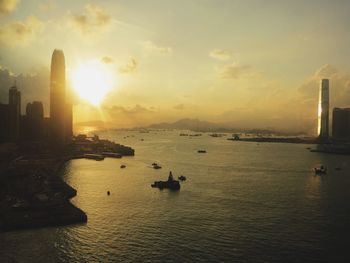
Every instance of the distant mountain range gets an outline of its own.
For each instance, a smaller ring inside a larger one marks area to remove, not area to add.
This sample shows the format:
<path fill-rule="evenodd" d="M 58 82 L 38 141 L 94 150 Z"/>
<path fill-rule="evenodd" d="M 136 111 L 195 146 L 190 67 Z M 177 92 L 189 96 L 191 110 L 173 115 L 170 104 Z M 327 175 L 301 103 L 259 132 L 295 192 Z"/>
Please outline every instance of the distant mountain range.
<path fill-rule="evenodd" d="M 216 133 L 225 132 L 234 133 L 243 132 L 257 134 L 263 134 L 286 135 L 303 135 L 303 132 L 295 133 L 290 133 L 277 130 L 273 128 L 261 129 L 244 129 L 237 127 L 233 124 L 229 123 L 216 123 L 207 121 L 203 121 L 198 119 L 185 118 L 174 122 L 164 122 L 152 124 L 148 126 L 142 127 L 137 127 L 130 129 L 125 130 L 146 129 L 167 129 L 184 130 L 188 130 L 196 132 L 218 132 Z M 113 125 L 105 123 L 102 121 L 92 121 L 90 122 L 81 122 L 75 124 L 75 129 L 79 131 L 83 131 L 87 127 L 93 128 L 96 130 L 112 129 Z"/>
<path fill-rule="evenodd" d="M 185 119 L 181 119 L 172 123 L 164 122 L 150 125 L 143 128 L 150 129 L 171 129 L 186 130 L 190 130 L 196 132 L 233 132 L 231 133 L 238 132 L 244 132 L 258 134 L 256 133 L 264 134 L 287 135 L 289 135 L 289 133 L 278 131 L 272 128 L 270 129 L 244 129 L 236 127 L 234 124 L 226 123 L 217 123 L 205 121 L 197 120 L 199 119 L 193 119 L 187 118 Z M 304 134 L 301 132 L 299 133 L 293 133 L 293 135 L 299 135 Z"/>
<path fill-rule="evenodd" d="M 200 132 L 206 132 L 223 131 L 221 132 L 228 131 L 233 131 L 232 127 L 228 127 L 223 125 L 211 122 L 198 120 L 199 119 L 191 119 L 187 118 L 185 119 L 181 119 L 172 123 L 165 122 L 149 125 L 151 126 L 149 126 L 145 128 L 154 129 L 169 129 L 188 130 Z"/>

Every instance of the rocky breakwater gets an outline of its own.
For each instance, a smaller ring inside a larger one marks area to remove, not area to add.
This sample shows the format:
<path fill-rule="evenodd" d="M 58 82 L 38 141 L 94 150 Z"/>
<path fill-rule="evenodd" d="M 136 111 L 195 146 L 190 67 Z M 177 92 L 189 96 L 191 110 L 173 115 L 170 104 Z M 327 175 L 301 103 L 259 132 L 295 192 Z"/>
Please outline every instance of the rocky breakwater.
<path fill-rule="evenodd" d="M 0 174 L 0 231 L 6 231 L 15 229 L 64 225 L 76 223 L 82 223 L 87 221 L 87 215 L 81 210 L 70 203 L 70 199 L 76 195 L 76 190 L 64 182 L 61 176 L 58 176 L 59 170 L 68 158 L 59 158 L 48 155 L 18 157 L 10 162 L 2 163 Z"/>

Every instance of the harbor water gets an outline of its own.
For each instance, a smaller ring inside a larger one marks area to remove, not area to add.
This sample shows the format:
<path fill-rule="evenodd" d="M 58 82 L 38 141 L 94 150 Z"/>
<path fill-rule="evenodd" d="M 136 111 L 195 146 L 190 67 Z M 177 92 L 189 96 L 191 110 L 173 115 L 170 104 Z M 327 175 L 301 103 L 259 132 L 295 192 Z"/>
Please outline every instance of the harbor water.
<path fill-rule="evenodd" d="M 152 131 L 148 133 L 133 131 L 99 132 L 100 136 L 135 148 L 135 157 L 110 158 L 100 161 L 82 159 L 69 161 L 62 171 L 62 177 L 79 192 L 72 202 L 88 214 L 87 224 L 0 233 L 0 262 L 350 262 L 348 251 L 348 241 L 350 234 L 350 156 L 335 155 L 309 152 L 304 144 L 264 143 L 230 141 L 225 137 L 214 138 L 205 133 L 201 136 L 179 136 L 179 131 Z M 188 179 L 181 183 L 181 191 L 160 190 L 150 186 L 155 181 L 166 180 L 170 170 L 176 178 L 182 174 Z M 319 164 L 327 165 L 327 175 L 315 175 L 312 169 Z M 151 169 L 154 162 L 158 163 L 163 169 Z M 198 149 L 205 149 L 207 153 L 198 153 Z"/>

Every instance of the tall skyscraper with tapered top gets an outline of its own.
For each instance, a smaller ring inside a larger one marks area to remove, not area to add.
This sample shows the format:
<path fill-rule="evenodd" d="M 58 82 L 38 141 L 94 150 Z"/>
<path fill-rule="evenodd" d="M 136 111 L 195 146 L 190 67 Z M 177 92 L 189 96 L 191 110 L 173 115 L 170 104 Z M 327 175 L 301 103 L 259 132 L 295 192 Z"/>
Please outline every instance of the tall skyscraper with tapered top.
<path fill-rule="evenodd" d="M 52 55 L 51 64 L 50 90 L 50 124 L 51 128 L 50 137 L 51 142 L 56 146 L 63 146 L 65 142 L 66 138 L 66 89 L 65 66 L 65 58 L 62 50 L 55 49 Z"/>
<path fill-rule="evenodd" d="M 320 139 L 327 139 L 329 136 L 329 80 L 327 79 L 322 79 L 320 85 L 319 95 L 318 114 L 318 135 Z"/>

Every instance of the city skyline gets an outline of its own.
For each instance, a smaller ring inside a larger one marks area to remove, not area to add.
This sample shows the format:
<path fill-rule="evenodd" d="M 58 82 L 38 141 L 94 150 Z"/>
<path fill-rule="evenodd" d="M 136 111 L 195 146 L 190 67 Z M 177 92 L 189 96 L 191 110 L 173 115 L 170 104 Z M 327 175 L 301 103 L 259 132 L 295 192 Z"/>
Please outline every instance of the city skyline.
<path fill-rule="evenodd" d="M 279 130 L 302 131 L 316 135 L 317 125 L 318 82 L 323 78 L 329 78 L 332 84 L 331 95 L 332 101 L 330 107 L 348 107 L 350 71 L 346 60 L 349 40 L 346 33 L 348 18 L 345 11 L 349 4 L 345 1 L 339 1 L 337 6 L 321 0 L 317 6 L 299 1 L 282 5 L 275 1 L 266 2 L 253 1 L 244 5 L 234 1 L 221 1 L 217 3 L 206 1 L 176 4 L 169 2 L 152 1 L 147 4 L 130 1 L 110 2 L 106 1 L 90 2 L 77 1 L 73 4 L 64 1 L 60 2 L 10 1 L 18 4 L 1 13 L 1 80 L 0 101 L 6 103 L 6 90 L 17 78 L 17 84 L 23 95 L 22 114 L 25 105 L 35 99 L 43 102 L 46 116 L 49 112 L 49 56 L 54 48 L 64 49 L 67 59 L 67 85 L 71 88 L 74 77 L 80 66 L 98 62 L 113 72 L 114 86 L 103 93 L 99 107 L 87 101 L 77 92 L 74 103 L 74 122 L 104 121 L 109 126 L 116 128 L 144 126 L 157 122 L 172 121 L 187 117 L 235 125 L 239 128 L 274 128 Z M 8 44 L 10 37 L 16 37 L 16 43 Z M 16 33 L 16 28 L 21 28 L 24 34 Z M 276 21 L 280 21 L 278 27 L 271 27 Z M 57 45 L 57 39 L 63 40 Z M 173 10 L 173 17 L 168 11 Z M 298 17 L 293 16 L 298 10 Z M 202 15 L 209 13 L 209 18 Z"/>

